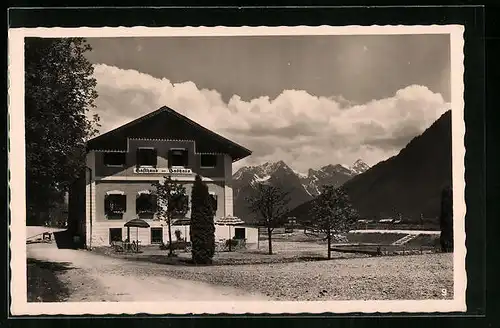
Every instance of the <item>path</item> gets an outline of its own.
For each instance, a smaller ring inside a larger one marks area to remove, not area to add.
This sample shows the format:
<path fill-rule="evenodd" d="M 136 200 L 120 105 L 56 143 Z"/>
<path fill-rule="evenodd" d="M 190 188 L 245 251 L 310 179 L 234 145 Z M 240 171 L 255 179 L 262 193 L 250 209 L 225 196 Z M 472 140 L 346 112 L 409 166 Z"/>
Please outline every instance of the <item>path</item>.
<path fill-rule="evenodd" d="M 66 269 L 56 271 L 58 278 L 69 288 L 70 294 L 68 301 L 164 301 L 219 301 L 260 300 L 266 299 L 264 295 L 252 294 L 245 291 L 228 287 L 216 286 L 205 283 L 179 279 L 169 277 L 164 265 L 144 262 L 135 262 L 103 256 L 82 250 L 58 249 L 55 244 L 47 244 L 42 243 L 27 245 L 27 257 L 38 261 L 62 264 Z"/>

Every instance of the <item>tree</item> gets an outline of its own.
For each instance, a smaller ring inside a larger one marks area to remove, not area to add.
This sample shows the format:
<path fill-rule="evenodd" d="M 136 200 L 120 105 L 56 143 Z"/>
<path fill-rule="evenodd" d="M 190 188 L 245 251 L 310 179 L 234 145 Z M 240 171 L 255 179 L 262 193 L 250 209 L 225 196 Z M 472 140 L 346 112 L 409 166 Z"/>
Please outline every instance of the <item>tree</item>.
<path fill-rule="evenodd" d="M 261 219 L 262 224 L 267 228 L 268 240 L 268 253 L 273 255 L 272 248 L 272 233 L 274 229 L 284 223 L 284 217 L 288 210 L 287 206 L 290 201 L 289 192 L 285 191 L 280 186 L 275 186 L 268 184 L 263 183 L 258 184 L 256 192 L 251 196 L 247 198 L 248 206 L 251 212 L 257 214 Z"/>
<path fill-rule="evenodd" d="M 215 214 L 209 194 L 207 185 L 202 180 L 198 174 L 193 185 L 191 200 L 192 204 L 190 233 L 192 248 L 192 259 L 195 264 L 211 264 L 215 251 L 215 235 L 214 216 Z"/>
<path fill-rule="evenodd" d="M 453 242 L 453 196 L 451 187 L 447 187 L 442 190 L 441 197 L 440 227 L 441 231 L 440 240 L 441 248 L 443 252 L 452 252 L 454 247 Z"/>
<path fill-rule="evenodd" d="M 91 120 L 85 115 L 94 106 L 94 101 L 97 96 L 95 89 L 96 81 L 93 77 L 93 67 L 84 54 L 92 49 L 83 38 L 25 38 L 25 120 L 27 187 L 27 224 L 42 224 L 44 213 L 48 213 L 55 203 L 59 202 L 63 193 L 68 190 L 69 186 L 82 172 L 85 166 L 85 142 L 97 133 L 99 118 L 96 114 Z"/>
<path fill-rule="evenodd" d="M 156 207 L 156 213 L 161 219 L 165 221 L 168 227 L 169 252 L 168 256 L 173 256 L 173 249 L 171 228 L 172 220 L 178 217 L 184 217 L 189 210 L 189 205 L 187 200 L 186 189 L 182 184 L 176 182 L 169 176 L 165 176 L 163 183 L 159 182 L 156 182 L 152 184 L 155 189 L 155 193 L 159 206 Z"/>
<path fill-rule="evenodd" d="M 355 226 L 358 215 L 356 211 L 352 206 L 350 202 L 347 194 L 342 187 L 336 188 L 330 185 L 328 185 L 323 187 L 322 193 L 318 196 L 314 202 L 314 205 L 311 211 L 311 216 L 315 219 L 314 223 L 318 230 L 326 234 L 326 238 L 328 242 L 328 259 L 331 259 L 331 242 L 332 234 L 336 234 L 346 232 L 350 230 Z"/>

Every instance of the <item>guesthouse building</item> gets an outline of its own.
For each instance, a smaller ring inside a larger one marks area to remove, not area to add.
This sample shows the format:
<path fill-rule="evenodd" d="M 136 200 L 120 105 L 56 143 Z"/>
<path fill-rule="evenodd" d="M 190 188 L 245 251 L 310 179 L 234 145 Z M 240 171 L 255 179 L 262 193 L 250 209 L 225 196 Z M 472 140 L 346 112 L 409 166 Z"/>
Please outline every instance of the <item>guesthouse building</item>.
<path fill-rule="evenodd" d="M 156 216 L 157 202 L 152 184 L 156 181 L 162 181 L 166 175 L 186 186 L 189 205 L 192 187 L 196 175 L 199 174 L 207 185 L 215 212 L 215 219 L 223 217 L 232 217 L 233 211 L 232 164 L 250 155 L 251 151 L 221 136 L 168 107 L 163 107 L 157 110 L 88 141 L 87 148 L 85 173 L 72 186 L 69 198 L 69 218 L 68 227 L 72 234 L 80 239 L 82 246 L 89 247 L 110 245 L 114 241 L 130 238 L 140 241 L 142 245 L 157 244 L 168 241 L 168 231 L 166 224 Z M 172 226 L 172 238 L 180 237 L 189 242 L 189 211 L 185 218 Z M 125 224 L 135 219 L 139 219 L 148 223 L 149 227 L 129 230 Z M 233 233 L 243 237 L 254 233 L 244 227 L 233 227 Z M 227 227 L 216 227 L 216 235 L 227 234 Z"/>

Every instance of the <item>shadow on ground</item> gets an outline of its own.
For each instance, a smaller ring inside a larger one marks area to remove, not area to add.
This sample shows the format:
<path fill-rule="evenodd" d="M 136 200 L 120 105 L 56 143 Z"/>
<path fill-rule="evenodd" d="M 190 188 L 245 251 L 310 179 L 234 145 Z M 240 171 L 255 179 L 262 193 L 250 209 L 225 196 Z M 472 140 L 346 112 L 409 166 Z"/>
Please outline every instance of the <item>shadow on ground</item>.
<path fill-rule="evenodd" d="M 63 271 L 74 269 L 75 268 L 70 266 L 71 262 L 50 262 L 38 260 L 30 258 L 28 258 L 27 261 L 28 266 L 31 265 L 35 265 L 40 268 L 50 270 L 54 272 Z"/>
<path fill-rule="evenodd" d="M 69 296 L 69 290 L 57 277 L 57 272 L 73 269 L 66 263 L 53 263 L 31 259 L 27 259 L 27 296 L 28 302 L 58 302 L 65 301 Z"/>

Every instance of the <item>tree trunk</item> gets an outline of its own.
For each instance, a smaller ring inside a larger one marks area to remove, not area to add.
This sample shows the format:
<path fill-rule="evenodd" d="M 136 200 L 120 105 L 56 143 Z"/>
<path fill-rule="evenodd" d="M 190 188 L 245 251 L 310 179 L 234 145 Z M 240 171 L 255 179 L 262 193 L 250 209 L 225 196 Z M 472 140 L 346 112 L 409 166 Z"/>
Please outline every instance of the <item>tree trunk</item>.
<path fill-rule="evenodd" d="M 274 254 L 272 252 L 272 232 L 271 228 L 268 227 L 267 229 L 268 231 L 268 254 L 270 255 Z"/>
<path fill-rule="evenodd" d="M 168 226 L 168 230 L 169 246 L 169 252 L 168 256 L 172 256 L 173 254 L 172 236 L 171 233 L 171 218 L 168 218 L 167 222 Z"/>
<path fill-rule="evenodd" d="M 330 229 L 327 229 L 327 239 L 328 243 L 327 241 L 328 247 L 328 258 L 330 261 L 331 257 L 331 233 Z"/>

